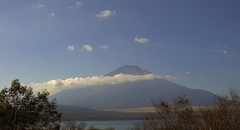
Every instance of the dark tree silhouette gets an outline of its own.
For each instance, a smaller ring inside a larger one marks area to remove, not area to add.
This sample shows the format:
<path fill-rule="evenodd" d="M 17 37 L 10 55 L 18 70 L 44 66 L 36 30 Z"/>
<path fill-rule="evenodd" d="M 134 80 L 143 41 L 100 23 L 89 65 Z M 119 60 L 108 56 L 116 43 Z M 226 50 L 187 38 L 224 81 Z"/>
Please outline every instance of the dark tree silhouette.
<path fill-rule="evenodd" d="M 56 104 L 56 100 L 55 98 L 52 102 L 48 101 L 48 97 L 50 94 L 46 89 L 41 92 L 39 92 L 35 94 L 33 93 L 33 89 L 30 87 L 25 86 L 21 86 L 19 81 L 20 80 L 17 79 L 13 80 L 10 88 L 5 88 L 1 90 L 0 95 L 0 129 L 9 129 L 13 130 L 20 129 L 24 129 L 29 128 L 34 129 L 41 128 L 58 125 L 60 122 L 61 113 L 58 112 Z"/>

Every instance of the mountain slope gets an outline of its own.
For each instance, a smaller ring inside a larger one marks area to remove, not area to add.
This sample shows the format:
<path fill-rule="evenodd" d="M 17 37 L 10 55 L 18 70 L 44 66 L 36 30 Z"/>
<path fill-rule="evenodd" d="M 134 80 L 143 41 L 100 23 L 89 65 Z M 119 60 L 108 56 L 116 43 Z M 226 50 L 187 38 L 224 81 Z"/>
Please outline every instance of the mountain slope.
<path fill-rule="evenodd" d="M 56 97 L 59 104 L 90 108 L 95 109 L 122 109 L 126 108 L 147 107 L 152 107 L 151 100 L 152 98 L 154 101 L 158 101 L 161 99 L 170 102 L 172 101 L 172 98 L 176 98 L 181 95 L 185 95 L 190 101 L 193 105 L 206 105 L 212 103 L 213 99 L 214 99 L 215 95 L 207 91 L 201 90 L 190 89 L 186 87 L 179 85 L 163 79 L 156 79 L 154 80 L 142 80 L 138 81 L 112 85 L 112 84 L 95 86 L 83 88 L 70 89 L 62 91 L 56 94 L 51 96 L 51 98 Z"/>

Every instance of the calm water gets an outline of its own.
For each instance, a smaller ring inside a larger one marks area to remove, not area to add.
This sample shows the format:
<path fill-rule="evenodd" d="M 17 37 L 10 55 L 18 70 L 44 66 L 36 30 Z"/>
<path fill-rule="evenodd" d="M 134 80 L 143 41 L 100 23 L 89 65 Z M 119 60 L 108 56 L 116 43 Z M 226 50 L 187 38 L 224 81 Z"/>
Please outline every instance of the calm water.
<path fill-rule="evenodd" d="M 83 121 L 87 123 L 87 125 L 86 130 L 89 126 L 93 126 L 101 129 L 105 129 L 110 127 L 114 127 L 117 130 L 126 130 L 131 127 L 134 127 L 134 123 L 135 124 L 140 120 L 121 120 L 117 121 Z"/>

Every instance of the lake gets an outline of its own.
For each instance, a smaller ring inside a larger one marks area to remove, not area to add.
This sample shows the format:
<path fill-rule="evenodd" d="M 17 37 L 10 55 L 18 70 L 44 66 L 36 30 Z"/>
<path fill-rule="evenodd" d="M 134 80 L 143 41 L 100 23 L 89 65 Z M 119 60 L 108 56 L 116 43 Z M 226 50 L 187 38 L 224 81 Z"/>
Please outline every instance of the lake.
<path fill-rule="evenodd" d="M 104 129 L 111 127 L 113 127 L 117 130 L 127 130 L 129 128 L 134 127 L 135 124 L 141 120 L 119 120 L 117 121 L 83 121 L 87 123 L 87 125 L 86 130 L 89 126 L 93 126 L 97 128 Z"/>

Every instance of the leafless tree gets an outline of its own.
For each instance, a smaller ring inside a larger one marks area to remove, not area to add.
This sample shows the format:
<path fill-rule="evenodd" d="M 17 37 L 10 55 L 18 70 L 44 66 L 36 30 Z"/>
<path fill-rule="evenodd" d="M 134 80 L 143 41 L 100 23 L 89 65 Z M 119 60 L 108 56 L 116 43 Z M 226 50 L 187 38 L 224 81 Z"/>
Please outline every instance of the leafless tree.
<path fill-rule="evenodd" d="M 87 124 L 86 122 L 81 122 L 77 123 L 77 121 L 72 119 L 68 119 L 62 123 L 65 124 L 61 127 L 63 127 L 63 129 L 78 130 L 84 130 L 86 128 Z"/>

